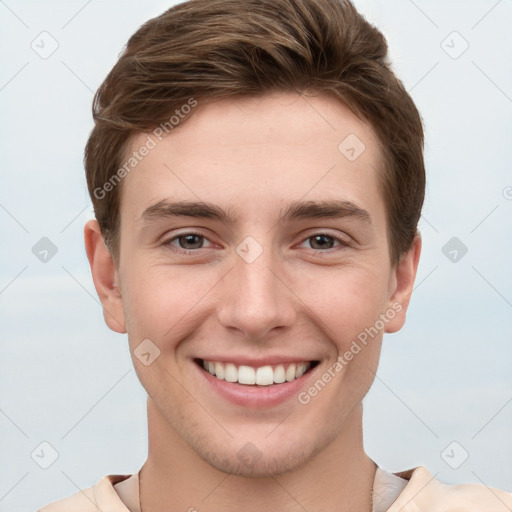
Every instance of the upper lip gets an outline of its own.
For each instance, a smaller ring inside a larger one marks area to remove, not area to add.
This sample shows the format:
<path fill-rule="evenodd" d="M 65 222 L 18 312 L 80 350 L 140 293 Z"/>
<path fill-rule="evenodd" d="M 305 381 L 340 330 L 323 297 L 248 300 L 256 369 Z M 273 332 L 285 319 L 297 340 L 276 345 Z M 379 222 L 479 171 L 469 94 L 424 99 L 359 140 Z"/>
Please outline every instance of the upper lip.
<path fill-rule="evenodd" d="M 205 356 L 197 359 L 213 362 L 232 363 L 236 366 L 241 366 L 241 365 L 254 367 L 256 368 L 269 365 L 273 365 L 298 363 L 313 362 L 318 361 L 318 359 L 293 356 L 277 356 L 279 355 L 256 358 L 252 357 L 229 355 L 225 356 L 217 355 L 215 356 Z"/>

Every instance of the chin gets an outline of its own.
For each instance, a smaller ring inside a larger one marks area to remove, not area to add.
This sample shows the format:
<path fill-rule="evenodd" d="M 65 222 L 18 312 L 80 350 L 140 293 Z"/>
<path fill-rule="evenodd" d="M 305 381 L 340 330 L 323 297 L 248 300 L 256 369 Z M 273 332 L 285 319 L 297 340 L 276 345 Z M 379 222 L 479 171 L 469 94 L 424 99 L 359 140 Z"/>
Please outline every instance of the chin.
<path fill-rule="evenodd" d="M 294 471 L 305 465 L 314 455 L 303 450 L 288 451 L 281 453 L 273 453 L 272 455 L 255 452 L 256 456 L 251 460 L 250 449 L 252 443 L 248 443 L 238 451 L 234 450 L 230 456 L 226 456 L 225 449 L 223 449 L 223 453 L 218 453 L 210 451 L 204 452 L 197 452 L 202 459 L 213 467 L 222 472 L 227 474 L 252 478 L 259 478 L 279 475 Z M 242 455 L 245 449 L 246 453 Z"/>
<path fill-rule="evenodd" d="M 248 435 L 239 436 L 228 441 L 224 438 L 214 440 L 204 437 L 200 439 L 193 435 L 186 441 L 190 447 L 203 461 L 223 473 L 245 477 L 256 478 L 275 476 L 299 470 L 330 444 L 333 439 L 318 436 L 315 438 L 305 434 L 301 435 L 296 429 L 294 436 L 275 435 L 272 440 L 272 434 L 266 438 L 265 435 L 252 437 Z"/>

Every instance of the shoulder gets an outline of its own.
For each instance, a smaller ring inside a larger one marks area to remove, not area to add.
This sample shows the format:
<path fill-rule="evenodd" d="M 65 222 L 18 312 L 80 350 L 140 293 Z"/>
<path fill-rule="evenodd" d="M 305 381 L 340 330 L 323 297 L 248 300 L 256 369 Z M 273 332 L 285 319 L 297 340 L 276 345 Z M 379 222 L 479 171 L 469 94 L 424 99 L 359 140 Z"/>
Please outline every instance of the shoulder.
<path fill-rule="evenodd" d="M 495 512 L 510 512 L 512 508 L 512 493 L 481 484 L 470 484 L 448 485 L 442 483 L 423 466 L 394 474 L 409 481 L 394 503 L 387 512 L 410 512 L 470 512 L 476 510 L 491 510 Z"/>
<path fill-rule="evenodd" d="M 47 505 L 39 509 L 37 512 L 68 512 L 72 510 L 74 512 L 96 512 L 108 510 L 112 512 L 129 512 L 122 502 L 114 487 L 115 484 L 126 479 L 133 475 L 107 475 L 100 479 L 94 486 L 81 490 L 70 496 Z"/>

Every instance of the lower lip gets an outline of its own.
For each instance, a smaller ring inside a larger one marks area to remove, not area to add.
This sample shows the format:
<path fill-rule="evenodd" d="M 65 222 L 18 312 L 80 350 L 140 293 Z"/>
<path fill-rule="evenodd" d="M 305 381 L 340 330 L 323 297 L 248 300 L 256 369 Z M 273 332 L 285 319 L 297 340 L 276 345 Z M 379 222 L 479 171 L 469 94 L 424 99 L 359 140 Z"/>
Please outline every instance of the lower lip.
<path fill-rule="evenodd" d="M 240 406 L 255 408 L 262 408 L 275 406 L 285 402 L 293 397 L 297 397 L 299 393 L 305 386 L 306 382 L 316 369 L 316 367 L 308 371 L 298 379 L 288 382 L 266 386 L 250 385 L 245 385 L 233 383 L 218 379 L 206 371 L 201 368 L 195 363 L 193 363 L 197 370 L 211 387 L 220 395 L 224 398 L 233 403 Z"/>

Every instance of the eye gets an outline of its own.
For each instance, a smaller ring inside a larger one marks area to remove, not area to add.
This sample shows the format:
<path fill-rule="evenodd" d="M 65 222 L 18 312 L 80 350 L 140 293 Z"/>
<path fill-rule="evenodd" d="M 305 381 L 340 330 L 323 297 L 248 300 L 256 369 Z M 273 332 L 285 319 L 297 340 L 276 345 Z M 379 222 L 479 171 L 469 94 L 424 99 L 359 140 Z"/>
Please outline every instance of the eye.
<path fill-rule="evenodd" d="M 346 246 L 349 244 L 347 242 L 337 237 L 324 233 L 317 233 L 305 239 L 303 243 L 309 243 L 311 249 L 318 250 L 332 249 L 336 244 L 342 246 Z"/>
<path fill-rule="evenodd" d="M 204 242 L 206 242 L 212 245 L 206 247 L 214 246 L 205 236 L 200 233 L 192 232 L 186 232 L 173 237 L 165 241 L 163 245 L 167 246 L 174 250 L 185 252 L 192 251 L 199 249 L 205 248 Z"/>

